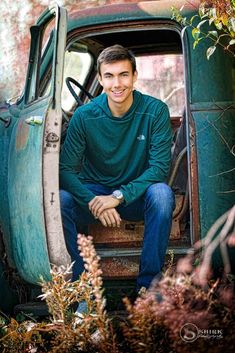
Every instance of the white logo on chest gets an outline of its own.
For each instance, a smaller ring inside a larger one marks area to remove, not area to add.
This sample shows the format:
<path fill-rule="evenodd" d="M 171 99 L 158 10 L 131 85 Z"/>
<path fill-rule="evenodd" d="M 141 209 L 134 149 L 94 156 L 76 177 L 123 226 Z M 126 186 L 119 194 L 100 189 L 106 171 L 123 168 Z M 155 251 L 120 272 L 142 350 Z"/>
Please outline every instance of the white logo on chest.
<path fill-rule="evenodd" d="M 136 138 L 140 141 L 141 141 L 145 140 L 145 136 L 142 134 L 140 135 Z"/>

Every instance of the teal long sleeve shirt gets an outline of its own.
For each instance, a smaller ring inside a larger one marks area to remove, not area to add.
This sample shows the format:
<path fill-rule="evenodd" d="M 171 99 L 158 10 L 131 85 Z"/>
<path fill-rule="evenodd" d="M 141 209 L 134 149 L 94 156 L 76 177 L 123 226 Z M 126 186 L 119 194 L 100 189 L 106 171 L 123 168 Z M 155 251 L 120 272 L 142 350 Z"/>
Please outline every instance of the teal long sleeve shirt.
<path fill-rule="evenodd" d="M 61 154 L 60 163 L 60 188 L 72 193 L 77 203 L 86 210 L 89 202 L 96 196 L 83 185 L 89 183 L 101 184 L 108 187 L 120 189 L 123 193 L 126 206 L 141 196 L 151 184 L 165 181 L 169 170 L 171 155 L 172 134 L 168 108 L 166 104 L 155 98 L 133 91 L 133 104 L 125 115 L 121 117 L 114 117 L 109 109 L 105 93 L 94 99 L 89 103 L 77 109 L 71 119 Z"/>

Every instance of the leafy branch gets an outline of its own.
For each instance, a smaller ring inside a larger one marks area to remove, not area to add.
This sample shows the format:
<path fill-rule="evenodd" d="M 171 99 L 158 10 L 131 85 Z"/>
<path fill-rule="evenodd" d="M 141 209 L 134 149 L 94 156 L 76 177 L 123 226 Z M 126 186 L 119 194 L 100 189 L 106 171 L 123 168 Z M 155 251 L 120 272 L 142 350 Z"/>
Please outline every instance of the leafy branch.
<path fill-rule="evenodd" d="M 215 51 L 217 46 L 221 46 L 224 50 L 228 52 L 233 56 L 235 56 L 234 50 L 235 40 L 235 0 L 228 1 L 209 0 L 201 2 L 198 10 L 198 14 L 194 15 L 189 19 L 182 15 L 182 11 L 185 5 L 184 5 L 179 9 L 172 7 L 172 18 L 178 22 L 184 27 L 183 32 L 187 28 L 191 28 L 192 36 L 194 40 L 193 46 L 194 50 L 199 43 L 199 42 L 208 38 L 213 41 L 213 45 L 209 46 L 206 52 L 206 56 L 208 60 Z M 206 25 L 206 24 L 213 29 L 209 30 L 202 30 L 202 27 Z"/>

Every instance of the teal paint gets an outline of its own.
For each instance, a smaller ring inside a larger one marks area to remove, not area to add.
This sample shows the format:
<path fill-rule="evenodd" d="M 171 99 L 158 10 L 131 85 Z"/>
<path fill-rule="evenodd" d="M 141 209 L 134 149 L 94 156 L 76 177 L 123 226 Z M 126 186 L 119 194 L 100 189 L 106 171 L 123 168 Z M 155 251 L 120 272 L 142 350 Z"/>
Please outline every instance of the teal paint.
<path fill-rule="evenodd" d="M 235 170 L 228 172 L 235 164 L 235 156 L 231 153 L 232 149 L 235 144 L 235 122 L 234 118 L 235 112 L 235 108 L 223 112 L 222 110 L 207 110 L 193 113 L 196 131 L 196 139 L 198 174 L 199 196 L 201 227 L 201 236 L 204 237 L 209 229 L 215 221 L 219 217 L 233 206 L 235 199 L 234 191 L 235 181 Z"/>
<path fill-rule="evenodd" d="M 193 39 L 189 30 L 188 36 L 190 40 L 189 42 L 190 58 L 190 82 L 189 80 L 191 95 L 191 99 L 190 103 L 202 103 L 209 102 L 213 103 L 218 102 L 230 102 L 235 100 L 235 87 L 234 83 L 235 65 L 235 60 L 229 53 L 225 53 L 222 48 L 218 47 L 213 55 L 207 61 L 206 54 L 207 47 L 213 43 L 203 39 L 194 50 L 193 47 Z"/>
<path fill-rule="evenodd" d="M 12 267 L 15 267 L 13 252 L 13 245 L 11 236 L 10 223 L 10 215 L 8 193 L 7 191 L 9 186 L 8 175 L 8 168 L 9 148 L 12 130 L 16 120 L 11 116 L 12 120 L 10 125 L 7 129 L 1 122 L 0 125 L 0 157 L 1 161 L 0 176 L 0 224 L 4 243 L 8 258 L 9 265 Z M 4 115 L 9 118 L 10 114 L 8 113 Z M 1 116 L 5 114 L 3 114 L 0 112 Z"/>
<path fill-rule="evenodd" d="M 40 106 L 32 112 L 28 113 L 26 108 L 24 116 L 16 123 L 12 133 L 9 155 L 9 185 L 12 185 L 9 189 L 9 203 L 11 223 L 11 235 L 13 247 L 14 260 L 18 271 L 23 279 L 31 283 L 37 284 L 41 275 L 46 279 L 50 279 L 50 267 L 47 249 L 43 205 L 42 174 L 42 163 L 43 125 L 28 126 L 26 130 L 26 137 L 22 138 L 23 134 L 21 131 L 25 129 L 25 119 L 30 115 L 38 115 L 44 116 L 48 101 L 45 102 L 44 107 Z M 21 141 L 20 145 L 18 141 Z"/>
<path fill-rule="evenodd" d="M 235 60 L 229 53 L 225 53 L 223 49 L 218 47 L 213 55 L 207 61 L 206 54 L 207 47 L 213 44 L 211 40 L 202 40 L 194 50 L 193 47 L 193 38 L 189 29 L 187 35 L 188 40 L 189 62 L 189 79 L 188 84 L 189 90 L 190 110 L 192 114 L 195 127 L 198 179 L 199 215 L 201 229 L 200 236 L 204 237 L 210 228 L 217 219 L 234 205 L 235 201 L 235 193 L 231 191 L 235 189 L 235 171 L 225 172 L 234 168 L 235 164 L 234 146 L 235 146 L 235 90 L 234 80 Z"/>

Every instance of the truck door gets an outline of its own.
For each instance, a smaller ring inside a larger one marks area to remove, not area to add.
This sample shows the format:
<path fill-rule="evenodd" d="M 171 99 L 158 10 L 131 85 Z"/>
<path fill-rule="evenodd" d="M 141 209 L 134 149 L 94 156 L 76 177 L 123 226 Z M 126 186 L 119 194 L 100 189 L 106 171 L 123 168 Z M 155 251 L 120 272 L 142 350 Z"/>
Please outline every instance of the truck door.
<path fill-rule="evenodd" d="M 66 9 L 54 6 L 47 9 L 40 17 L 35 26 L 31 26 L 31 43 L 28 68 L 25 89 L 20 107 L 18 121 L 15 125 L 11 140 L 9 159 L 9 184 L 8 188 L 11 223 L 11 231 L 14 260 L 19 273 L 26 281 L 37 284 L 41 275 L 45 278 L 50 278 L 50 264 L 62 265 L 69 262 L 69 257 L 66 250 L 60 217 L 58 177 L 58 165 L 60 142 L 60 135 L 62 115 L 61 106 L 61 92 L 63 73 L 64 51 L 66 41 L 67 23 Z"/>

